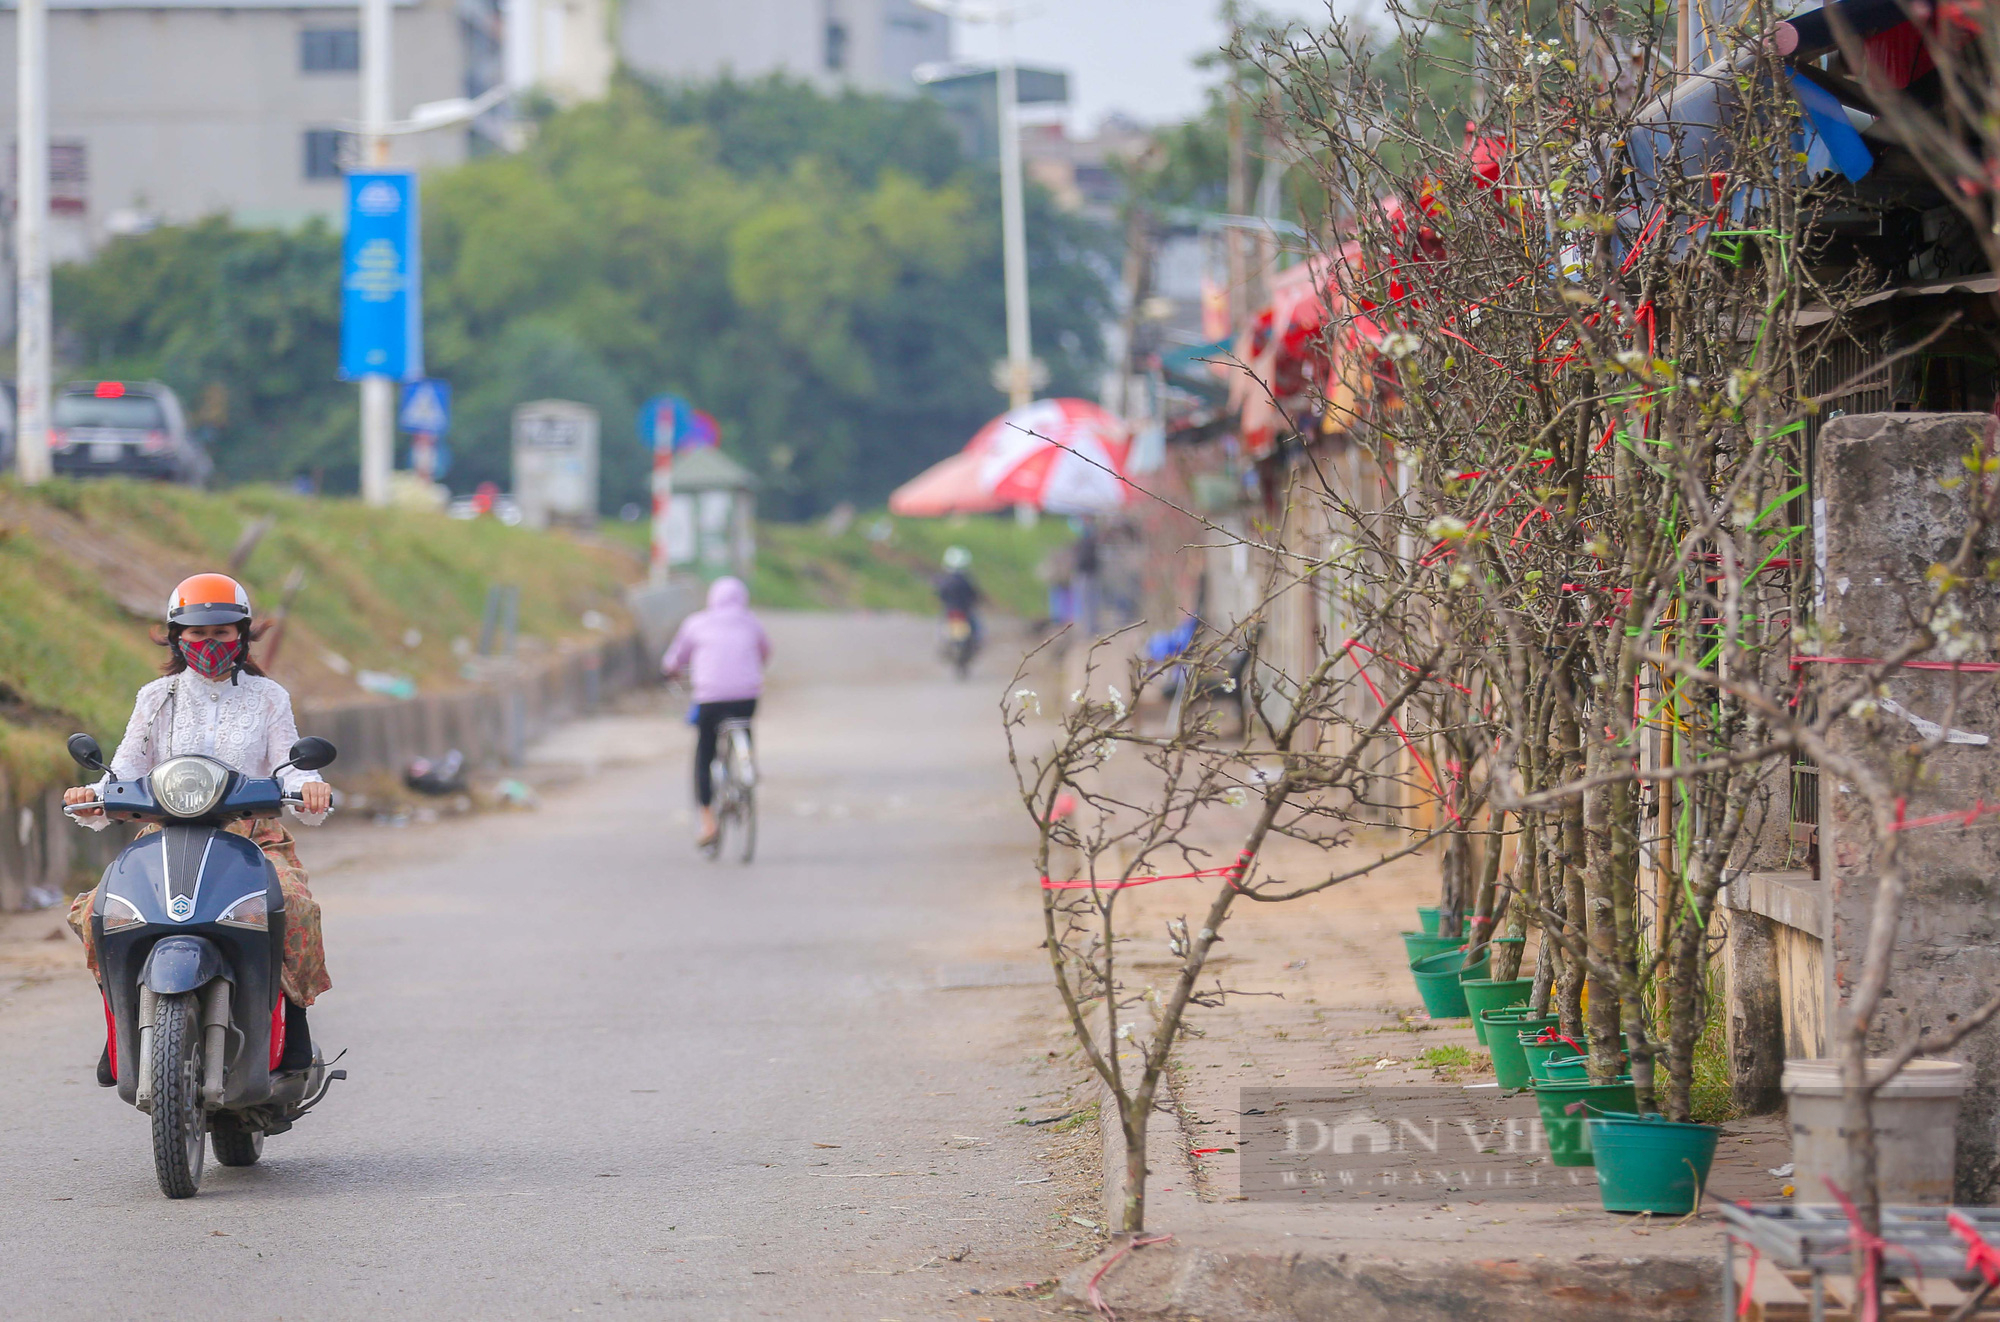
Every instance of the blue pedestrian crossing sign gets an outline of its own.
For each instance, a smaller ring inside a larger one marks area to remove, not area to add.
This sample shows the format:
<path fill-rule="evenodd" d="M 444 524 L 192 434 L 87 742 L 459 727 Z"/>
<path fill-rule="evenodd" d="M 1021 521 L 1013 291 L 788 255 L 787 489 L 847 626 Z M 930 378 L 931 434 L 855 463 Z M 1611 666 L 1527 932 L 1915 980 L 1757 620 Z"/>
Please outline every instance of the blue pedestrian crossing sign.
<path fill-rule="evenodd" d="M 448 432 L 450 413 L 450 386 L 447 381 L 435 378 L 425 378 L 404 384 L 399 415 L 399 427 L 407 432 L 440 436 Z"/>

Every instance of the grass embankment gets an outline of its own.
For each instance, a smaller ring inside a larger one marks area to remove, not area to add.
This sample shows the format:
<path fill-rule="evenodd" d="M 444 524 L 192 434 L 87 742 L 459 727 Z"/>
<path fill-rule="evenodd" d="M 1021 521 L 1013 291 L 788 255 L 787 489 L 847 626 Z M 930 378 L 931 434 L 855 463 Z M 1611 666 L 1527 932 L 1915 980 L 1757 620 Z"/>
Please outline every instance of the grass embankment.
<path fill-rule="evenodd" d="M 752 585 L 754 598 L 771 607 L 841 607 L 932 612 L 938 608 L 930 580 L 940 571 L 944 549 L 957 544 L 973 555 L 971 573 L 999 611 L 1034 620 L 1046 612 L 1046 587 L 1036 576 L 1036 568 L 1051 551 L 1072 541 L 1074 535 L 1064 520 L 1045 518 L 1026 528 L 1009 516 L 929 520 L 870 514 L 856 518 L 845 530 L 835 535 L 823 523 L 761 526 L 757 571 Z"/>
<path fill-rule="evenodd" d="M 1011 516 L 924 520 L 869 513 L 856 517 L 838 534 L 822 522 L 799 524 L 762 523 L 758 526 L 757 565 L 751 584 L 753 605 L 774 609 L 877 609 L 929 613 L 937 608 L 931 584 L 947 546 L 960 545 L 973 555 L 972 575 L 1001 612 L 1035 620 L 1046 612 L 1046 590 L 1034 571 L 1048 553 L 1074 539 L 1065 521 L 1045 518 L 1032 527 L 1022 527 Z M 606 525 L 607 532 L 644 553 L 650 531 L 645 523 Z"/>
<path fill-rule="evenodd" d="M 466 522 L 249 487 L 218 493 L 120 481 L 55 481 L 31 491 L 0 481 L 0 771 L 23 790 L 72 774 L 61 743 L 68 730 L 89 729 L 109 748 L 124 730 L 135 689 L 157 674 L 162 651 L 148 640 L 173 585 L 192 572 L 223 569 L 248 526 L 267 518 L 272 524 L 239 571 L 261 616 L 269 617 L 295 569 L 303 576 L 272 674 L 298 697 L 323 701 L 366 697 L 356 678 L 363 669 L 409 677 L 422 692 L 463 684 L 466 654 L 477 640 L 491 585 L 517 586 L 524 649 L 550 648 L 565 637 L 596 636 L 583 622 L 586 611 L 623 621 L 622 590 L 642 569 L 625 549 L 501 526 L 491 519 Z"/>

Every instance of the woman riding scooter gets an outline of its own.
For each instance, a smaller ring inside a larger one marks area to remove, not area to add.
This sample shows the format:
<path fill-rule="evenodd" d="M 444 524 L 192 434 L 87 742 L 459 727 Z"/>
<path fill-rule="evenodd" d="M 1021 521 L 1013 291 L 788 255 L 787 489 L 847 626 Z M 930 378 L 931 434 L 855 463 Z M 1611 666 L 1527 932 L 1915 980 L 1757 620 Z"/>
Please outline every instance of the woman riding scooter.
<path fill-rule="evenodd" d="M 252 613 L 246 589 L 227 575 L 203 572 L 183 581 L 169 598 L 164 635 L 155 637 L 169 652 L 161 678 L 142 686 L 107 779 L 136 780 L 172 757 L 201 753 L 250 777 L 270 777 L 298 738 L 288 691 L 261 673 L 250 656 Z M 325 969 L 320 913 L 288 830 L 275 817 L 234 822 L 226 829 L 257 844 L 277 870 L 287 915 L 281 985 L 288 1005 L 282 1070 L 305 1069 L 313 1054 L 304 1011 L 331 985 Z M 283 790 L 302 799 L 296 814 L 305 824 L 318 825 L 331 807 L 331 790 L 317 773 L 291 768 L 282 773 Z M 67 919 L 84 943 L 87 965 L 95 976 L 98 962 L 89 931 L 95 888 L 76 897 Z M 67 789 L 65 804 L 87 806 L 100 798 L 96 785 Z M 102 810 L 85 808 L 75 813 L 84 825 L 100 831 L 109 822 Z M 108 1048 L 97 1069 L 100 1085 L 114 1084 Z"/>

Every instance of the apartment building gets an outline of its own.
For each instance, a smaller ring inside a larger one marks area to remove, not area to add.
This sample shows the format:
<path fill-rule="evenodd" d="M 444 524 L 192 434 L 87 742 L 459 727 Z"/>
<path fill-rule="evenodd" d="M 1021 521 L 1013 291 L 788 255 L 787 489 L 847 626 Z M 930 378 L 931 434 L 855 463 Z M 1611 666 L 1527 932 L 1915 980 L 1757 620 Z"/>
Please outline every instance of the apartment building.
<path fill-rule="evenodd" d="M 51 253 L 56 262 L 82 258 L 111 235 L 224 213 L 244 225 L 291 226 L 317 215 L 338 223 L 346 203 L 342 169 L 359 112 L 359 10 L 337 0 L 234 0 L 228 5 L 177 0 L 50 0 L 48 51 L 51 149 Z M 395 0 L 393 107 L 399 117 L 421 103 L 478 94 L 503 77 L 502 22 L 496 0 Z M 392 163 L 420 167 L 459 162 L 492 128 L 479 125 L 397 138 Z M 12 195 L 16 56 L 13 5 L 0 6 L 0 136 L 10 145 L 3 192 Z"/>
<path fill-rule="evenodd" d="M 746 79 L 779 73 L 827 87 L 898 94 L 914 93 L 917 67 L 950 58 L 950 20 L 913 0 L 732 0 L 725 4 L 692 0 L 623 0 L 618 9 L 618 44 L 623 61 L 638 73 L 671 80 L 707 79 L 726 73 Z"/>

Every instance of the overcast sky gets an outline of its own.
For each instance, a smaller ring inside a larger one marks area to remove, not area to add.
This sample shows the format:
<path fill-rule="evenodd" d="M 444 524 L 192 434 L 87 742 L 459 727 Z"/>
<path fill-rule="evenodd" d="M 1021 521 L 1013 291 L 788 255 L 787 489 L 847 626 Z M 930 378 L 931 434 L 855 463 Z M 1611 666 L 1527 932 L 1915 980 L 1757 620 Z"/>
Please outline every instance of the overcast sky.
<path fill-rule="evenodd" d="M 1150 124 L 1184 119 L 1202 108 L 1204 88 L 1215 79 L 1213 71 L 1195 69 L 1193 59 L 1222 45 L 1226 32 L 1218 18 L 1219 0 L 1021 0 L 1027 16 L 1016 23 L 1015 44 L 1020 61 L 1064 68 L 1071 74 L 1072 128 L 1087 133 L 1105 113 L 1116 109 Z M 967 60 L 990 61 L 997 52 L 997 36 L 992 26 L 955 22 L 955 56 Z M 1326 0 L 1264 0 L 1263 7 L 1278 16 L 1323 17 L 1327 12 Z"/>

